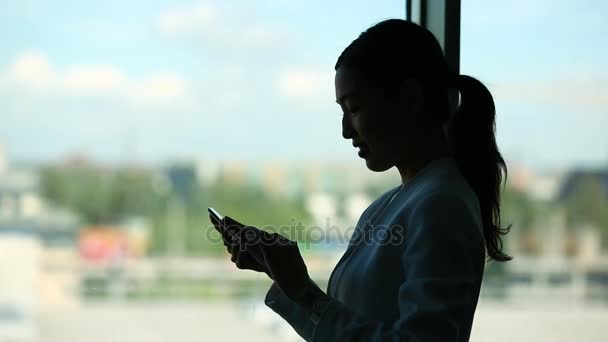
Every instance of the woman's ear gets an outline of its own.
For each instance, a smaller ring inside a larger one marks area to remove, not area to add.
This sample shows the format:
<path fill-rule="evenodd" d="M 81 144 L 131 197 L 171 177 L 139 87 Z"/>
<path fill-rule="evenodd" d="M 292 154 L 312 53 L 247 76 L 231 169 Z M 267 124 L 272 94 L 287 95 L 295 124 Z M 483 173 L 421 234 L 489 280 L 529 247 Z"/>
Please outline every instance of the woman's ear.
<path fill-rule="evenodd" d="M 411 77 L 404 80 L 401 84 L 399 90 L 399 97 L 401 100 L 403 108 L 406 112 L 414 115 L 418 115 L 423 110 L 424 102 L 424 96 L 421 83 L 416 79 Z"/>

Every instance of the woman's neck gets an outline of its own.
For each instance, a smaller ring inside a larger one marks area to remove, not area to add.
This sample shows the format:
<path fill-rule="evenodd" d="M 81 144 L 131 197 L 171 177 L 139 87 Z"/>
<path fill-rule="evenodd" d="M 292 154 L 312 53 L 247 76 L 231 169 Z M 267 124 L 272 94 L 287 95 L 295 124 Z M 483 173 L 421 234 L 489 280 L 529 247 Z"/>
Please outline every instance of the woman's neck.
<path fill-rule="evenodd" d="M 406 184 L 423 168 L 429 163 L 436 160 L 451 156 L 448 145 L 442 130 L 438 130 L 433 133 L 428 135 L 427 141 L 420 144 L 421 147 L 416 154 L 407 158 L 401 163 L 396 166 L 401 176 L 402 184 Z"/>

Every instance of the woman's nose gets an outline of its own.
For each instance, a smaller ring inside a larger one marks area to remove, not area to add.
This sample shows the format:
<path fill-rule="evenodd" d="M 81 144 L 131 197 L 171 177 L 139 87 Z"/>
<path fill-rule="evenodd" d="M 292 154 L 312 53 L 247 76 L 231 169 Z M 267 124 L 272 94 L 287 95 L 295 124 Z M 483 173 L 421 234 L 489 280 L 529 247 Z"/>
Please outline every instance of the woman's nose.
<path fill-rule="evenodd" d="M 355 130 L 354 130 L 350 121 L 348 117 L 348 115 L 344 114 L 342 118 L 342 134 L 345 139 L 349 139 L 353 138 L 356 134 Z"/>

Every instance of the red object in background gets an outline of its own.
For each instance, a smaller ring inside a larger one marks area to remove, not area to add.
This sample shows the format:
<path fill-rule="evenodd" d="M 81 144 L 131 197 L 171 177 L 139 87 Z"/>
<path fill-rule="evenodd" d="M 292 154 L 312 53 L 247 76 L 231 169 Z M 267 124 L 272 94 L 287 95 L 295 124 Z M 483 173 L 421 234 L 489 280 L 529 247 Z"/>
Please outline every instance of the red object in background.
<path fill-rule="evenodd" d="M 124 259 L 129 255 L 128 244 L 128 236 L 126 232 L 119 227 L 113 226 L 91 226 L 83 228 L 79 234 L 78 243 L 79 253 L 82 258 L 88 261 L 97 262 L 115 262 L 117 258 Z"/>

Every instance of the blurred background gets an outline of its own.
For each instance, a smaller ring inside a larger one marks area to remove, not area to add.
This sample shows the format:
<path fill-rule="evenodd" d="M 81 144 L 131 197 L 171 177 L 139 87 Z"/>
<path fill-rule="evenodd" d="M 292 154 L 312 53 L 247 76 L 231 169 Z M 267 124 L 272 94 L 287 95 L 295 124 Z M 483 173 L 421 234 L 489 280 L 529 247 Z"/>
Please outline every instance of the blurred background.
<path fill-rule="evenodd" d="M 375 198 L 401 181 L 396 170 L 373 174 L 341 134 L 341 112 L 333 93 L 333 66 L 340 52 L 367 27 L 389 17 L 405 18 L 405 0 L 346 1 L 240 0 L 68 1 L 0 0 L 0 341 L 61 342 L 136 341 L 301 340 L 284 321 L 262 303 L 271 281 L 258 272 L 236 270 L 207 217 L 208 205 L 242 222 L 276 231 L 287 228 L 296 233 L 312 277 L 325 289 L 331 270 L 341 256 L 360 214 Z M 604 1 L 523 0 L 503 1 L 462 0 L 461 72 L 481 79 L 493 93 L 497 108 L 497 140 L 510 168 L 502 205 L 505 224 L 513 224 L 504 246 L 514 260 L 507 263 L 488 263 L 471 341 L 608 341 L 608 133 L 608 64 L 607 60 L 608 4 Z"/>

